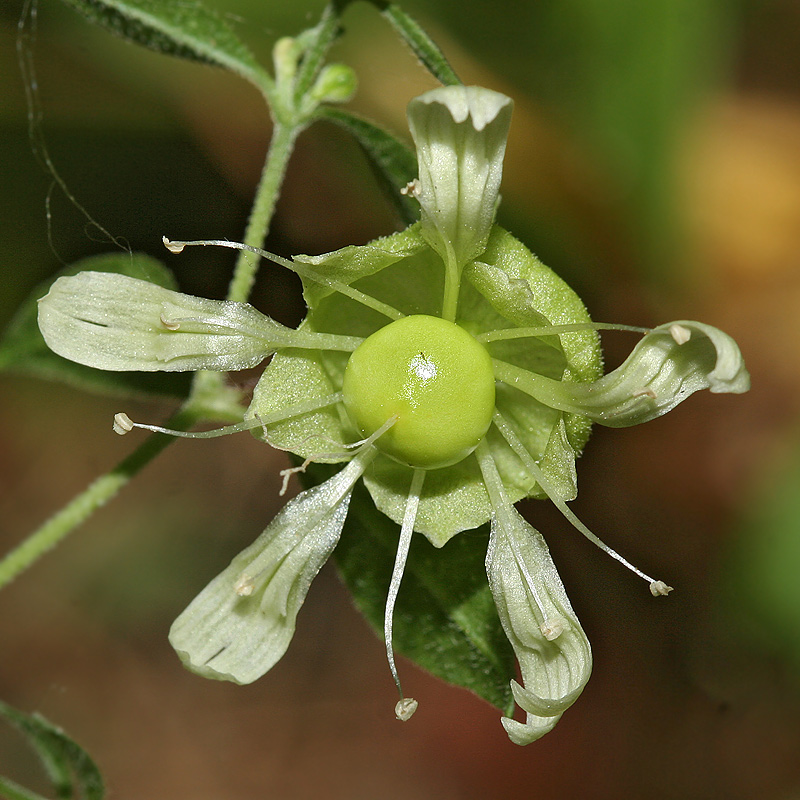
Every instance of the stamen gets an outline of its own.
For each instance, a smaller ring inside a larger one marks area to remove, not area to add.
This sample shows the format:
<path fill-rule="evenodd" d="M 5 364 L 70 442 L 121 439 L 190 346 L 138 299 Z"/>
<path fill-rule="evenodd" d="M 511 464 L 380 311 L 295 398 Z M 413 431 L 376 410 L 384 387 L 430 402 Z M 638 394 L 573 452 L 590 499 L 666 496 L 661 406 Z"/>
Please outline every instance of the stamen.
<path fill-rule="evenodd" d="M 349 451 L 354 450 L 353 456 L 358 454 L 371 445 L 397 421 L 397 415 L 393 415 L 369 437 L 356 442 L 342 445 L 342 451 L 323 453 L 318 453 L 308 457 L 300 466 L 281 470 L 279 474 L 283 477 L 283 481 L 279 496 L 283 496 L 287 490 L 290 477 L 294 474 L 304 472 L 310 463 L 324 459 L 340 458 L 350 455 Z M 312 437 L 307 437 L 306 441 Z"/>
<path fill-rule="evenodd" d="M 554 619 L 547 619 L 539 626 L 542 634 L 548 641 L 553 641 L 559 637 L 563 632 L 565 627 L 563 619 L 558 618 Z"/>
<path fill-rule="evenodd" d="M 496 515 L 501 518 L 508 517 L 512 504 L 507 496 L 495 462 L 484 440 L 475 451 L 485 486 Z M 530 573 L 526 561 L 519 550 L 518 543 L 515 537 L 505 537 L 510 547 L 519 571 L 523 577 L 529 594 L 543 618 L 541 625 L 546 626 L 549 622 L 544 618 L 545 610 L 545 605 L 538 591 L 536 583 Z"/>
<path fill-rule="evenodd" d="M 183 431 L 165 428 L 160 426 L 134 422 L 124 413 L 117 413 L 114 418 L 113 430 L 121 436 L 136 428 L 169 435 L 181 438 L 200 439 L 215 438 L 261 427 L 266 438 L 267 431 L 266 426 L 282 420 L 314 411 L 337 403 L 342 400 L 341 392 L 330 395 L 310 399 L 273 413 L 265 415 L 257 415 L 253 418 L 245 420 L 239 423 L 205 431 Z"/>
<path fill-rule="evenodd" d="M 120 435 L 124 435 L 134 429 L 134 424 L 125 412 L 120 412 L 115 415 L 113 425 L 113 431 Z"/>
<path fill-rule="evenodd" d="M 396 718 L 401 721 L 408 721 L 416 711 L 418 706 L 418 701 L 412 698 L 403 698 L 396 703 L 395 710 Z"/>
<path fill-rule="evenodd" d="M 678 345 L 682 345 L 689 341 L 691 337 L 691 330 L 688 328 L 677 323 L 674 324 L 669 327 L 669 333 Z"/>
<path fill-rule="evenodd" d="M 160 320 L 163 326 L 169 330 L 178 330 L 180 327 L 180 322 L 166 319 L 163 313 L 160 316 Z"/>
<path fill-rule="evenodd" d="M 409 181 L 406 186 L 400 189 L 400 194 L 406 196 L 414 197 L 415 198 L 419 196 L 421 185 L 418 179 L 414 179 Z"/>
<path fill-rule="evenodd" d="M 419 505 L 421 491 L 426 473 L 424 469 L 414 469 L 400 534 L 396 556 L 385 608 L 384 624 L 387 658 L 392 676 L 400 696 L 400 700 L 395 707 L 395 714 L 400 721 L 407 721 L 416 710 L 418 702 L 410 698 L 405 698 L 402 689 L 395 663 L 393 647 L 393 615 L 400 584 L 406 563 Z"/>
<path fill-rule="evenodd" d="M 255 589 L 255 581 L 253 577 L 247 574 L 242 574 L 239 578 L 234 588 L 237 595 L 241 597 L 251 596 Z"/>
<path fill-rule="evenodd" d="M 597 331 L 604 330 L 626 331 L 644 334 L 650 333 L 652 329 L 643 327 L 602 323 L 588 322 L 590 323 L 581 323 L 535 327 L 501 329 L 477 335 L 476 339 L 483 343 L 504 340 L 552 335 L 591 330 Z"/>
<path fill-rule="evenodd" d="M 173 253 L 181 253 L 186 246 L 218 246 L 250 252 L 289 269 L 301 277 L 323 285 L 394 320 L 404 318 L 404 314 L 396 309 L 340 281 L 317 273 L 308 266 L 299 262 L 281 257 L 264 250 L 241 243 L 220 240 L 172 241 L 163 235 L 162 240 L 166 248 Z"/>
<path fill-rule="evenodd" d="M 673 592 L 673 587 L 667 585 L 662 581 L 654 581 L 654 582 L 650 584 L 650 591 L 653 596 L 664 596 L 668 595 L 672 590 Z"/>
<path fill-rule="evenodd" d="M 665 595 L 673 589 L 661 581 L 657 581 L 634 566 L 618 553 L 601 540 L 572 512 L 536 463 L 512 428 L 500 413 L 496 411 L 493 418 L 494 424 L 523 463 L 530 474 L 549 498 L 570 523 L 588 539 L 607 554 L 618 561 L 641 578 L 649 583 L 651 592 L 654 596 Z"/>

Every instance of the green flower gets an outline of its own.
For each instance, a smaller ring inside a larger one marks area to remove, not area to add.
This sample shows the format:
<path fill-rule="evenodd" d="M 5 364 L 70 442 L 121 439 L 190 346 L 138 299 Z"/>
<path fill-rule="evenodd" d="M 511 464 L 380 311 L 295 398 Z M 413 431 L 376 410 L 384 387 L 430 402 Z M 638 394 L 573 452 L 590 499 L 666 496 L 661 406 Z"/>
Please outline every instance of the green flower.
<path fill-rule="evenodd" d="M 457 533 L 492 522 L 486 567 L 499 618 L 520 663 L 522 683 L 512 682 L 513 697 L 526 714 L 526 722 L 502 719 L 511 741 L 526 745 L 549 731 L 582 691 L 591 671 L 591 651 L 541 535 L 514 510 L 523 497 L 549 497 L 586 536 L 647 580 L 654 596 L 671 589 L 636 570 L 583 526 L 565 504 L 576 496 L 575 459 L 588 439 L 592 421 L 617 428 L 655 419 L 698 390 L 746 392 L 750 381 L 735 342 L 721 331 L 697 322 L 679 321 L 646 331 L 623 365 L 603 376 L 598 329 L 612 327 L 593 324 L 578 296 L 513 236 L 494 223 L 512 101 L 496 92 L 474 87 L 448 87 L 432 91 L 410 102 L 409 119 L 418 154 L 420 178 L 404 190 L 420 200 L 421 220 L 398 234 L 324 255 L 276 259 L 302 277 L 309 314 L 296 331 L 280 325 L 246 304 L 197 299 L 125 276 L 90 272 L 59 279 L 40 303 L 39 325 L 50 348 L 69 359 L 108 370 L 236 370 L 254 366 L 271 355 L 239 430 L 248 428 L 265 441 L 309 461 L 345 464 L 335 476 L 290 501 L 259 538 L 206 587 L 173 624 L 169 639 L 188 668 L 207 677 L 250 683 L 271 668 L 286 651 L 309 586 L 338 543 L 354 485 L 362 478 L 378 509 L 402 528 L 384 622 L 388 659 L 399 690 L 392 646 L 393 611 L 412 534 L 416 531 L 441 548 Z M 407 719 L 417 705 L 400 692 L 397 717 Z M 115 428 L 122 433 L 135 426 L 125 415 L 118 415 Z M 175 252 L 190 243 L 166 243 Z"/>

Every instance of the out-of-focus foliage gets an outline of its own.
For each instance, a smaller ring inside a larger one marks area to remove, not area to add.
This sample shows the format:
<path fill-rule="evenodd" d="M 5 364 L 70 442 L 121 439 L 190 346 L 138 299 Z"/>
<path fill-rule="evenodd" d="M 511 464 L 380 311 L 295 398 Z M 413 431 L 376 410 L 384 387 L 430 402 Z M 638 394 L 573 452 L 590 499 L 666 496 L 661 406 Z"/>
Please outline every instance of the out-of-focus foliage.
<path fill-rule="evenodd" d="M 408 727 L 380 720 L 374 709 L 394 701 L 382 654 L 330 574 L 306 604 L 303 636 L 272 685 L 240 690 L 187 679 L 163 641 L 167 626 L 199 584 L 261 528 L 276 501 L 278 466 L 253 442 L 181 444 L 134 492 L 39 571 L 47 590 L 26 581 L 8 588 L 13 613 L 0 615 L 4 647 L 0 676 L 5 698 L 24 708 L 36 705 L 74 731 L 104 765 L 120 800 L 159 796 L 312 796 L 402 796 L 448 798 L 511 796 L 524 784 L 552 797 L 577 796 L 591 779 L 594 798 L 661 796 L 729 800 L 790 798 L 800 787 L 797 683 L 778 685 L 771 665 L 797 663 L 798 480 L 796 458 L 776 471 L 774 452 L 800 416 L 800 260 L 800 46 L 797 4 L 783 2 L 568 0 L 562 2 L 417 0 L 406 5 L 444 48 L 461 78 L 503 90 L 516 100 L 500 219 L 580 290 L 597 318 L 656 323 L 679 315 L 707 319 L 737 337 L 753 374 L 752 394 L 713 408 L 704 404 L 627 433 L 613 448 L 600 430 L 583 458 L 578 513 L 639 564 L 660 564 L 676 591 L 657 607 L 556 521 L 548 540 L 598 655 L 594 678 L 571 723 L 538 750 L 510 751 L 491 710 L 470 729 L 462 721 L 476 701 L 405 667 L 408 687 L 424 702 Z M 160 236 L 240 239 L 270 126 L 255 90 L 223 72 L 139 51 L 93 28 L 59 3 L 41 0 L 36 54 L 46 134 L 54 161 L 74 194 L 108 230 L 161 259 Z M 118 456 L 106 420 L 117 408 L 29 380 L 2 379 L 0 471 L 4 548 Z M 31 153 L 13 43 L 19 8 L 12 2 L 0 6 L 0 325 L 33 287 L 68 262 L 110 249 L 56 191 L 50 198 L 52 249 L 46 215 L 49 180 Z M 333 125 L 320 124 L 301 138 L 268 246 L 279 252 L 322 252 L 389 232 L 396 223 L 355 144 Z M 404 104 L 431 84 L 379 15 L 365 2 L 350 6 L 334 57 L 357 68 L 361 85 L 351 108 L 402 134 Z M 319 18 L 324 1 L 205 0 L 220 12 L 263 64 L 277 36 L 297 32 Z M 221 298 L 230 270 L 230 254 L 203 249 L 170 263 L 184 292 Z M 253 300 L 260 309 L 289 324 L 298 321 L 297 287 L 283 271 L 264 265 Z M 713 693 L 691 659 L 719 657 L 710 608 L 720 600 L 729 642 Z M 713 576 L 719 563 L 732 564 L 725 582 L 735 593 L 719 593 Z M 81 420 L 73 426 L 42 425 L 55 414 Z M 536 521 L 551 514 L 541 503 L 525 510 Z M 213 448 L 217 464 L 200 457 L 200 448 Z M 748 523 L 732 526 L 745 505 Z M 447 715 L 425 711 L 444 701 Z M 154 510 L 166 533 L 153 530 Z"/>
<path fill-rule="evenodd" d="M 739 630 L 752 641 L 752 645 L 768 655 L 786 657 L 800 675 L 800 522 L 800 449 L 794 436 L 795 445 L 776 462 L 761 479 L 762 483 L 751 495 L 733 548 L 725 565 L 721 612 L 728 623 L 739 626 Z"/>

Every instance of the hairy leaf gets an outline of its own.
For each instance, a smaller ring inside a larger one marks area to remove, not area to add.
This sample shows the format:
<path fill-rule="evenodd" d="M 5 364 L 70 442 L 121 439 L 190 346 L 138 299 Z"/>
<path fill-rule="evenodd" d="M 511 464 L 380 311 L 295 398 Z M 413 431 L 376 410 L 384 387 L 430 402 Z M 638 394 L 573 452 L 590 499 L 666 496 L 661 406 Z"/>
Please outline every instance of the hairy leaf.
<path fill-rule="evenodd" d="M 161 53 L 199 62 L 219 66 L 237 73 L 260 88 L 271 85 L 271 79 L 228 25 L 218 14 L 206 8 L 197 0 L 63 0 L 93 22 L 130 41 Z"/>
<path fill-rule="evenodd" d="M 59 728 L 37 713 L 31 715 L 25 714 L 0 701 L 0 714 L 6 721 L 28 737 L 31 744 L 36 750 L 53 784 L 57 797 L 66 800 L 102 800 L 105 794 L 103 780 L 98 767 L 87 753 Z M 0 778 L 0 789 L 4 796 L 26 800 L 40 797 L 6 779 Z"/>
<path fill-rule="evenodd" d="M 411 49 L 426 69 L 444 85 L 457 85 L 461 83 L 443 53 L 422 27 L 397 4 L 383 0 L 371 0 L 396 31 Z"/>

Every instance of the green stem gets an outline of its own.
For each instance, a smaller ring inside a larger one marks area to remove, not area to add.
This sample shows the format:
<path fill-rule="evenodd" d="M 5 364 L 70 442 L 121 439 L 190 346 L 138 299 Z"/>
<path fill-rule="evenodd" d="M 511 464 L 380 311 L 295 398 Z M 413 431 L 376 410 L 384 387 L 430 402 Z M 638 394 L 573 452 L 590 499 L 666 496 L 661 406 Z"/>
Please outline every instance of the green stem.
<path fill-rule="evenodd" d="M 6 778 L 0 776 L 0 797 L 7 798 L 7 800 L 48 800 L 39 794 L 25 788 Z"/>
<path fill-rule="evenodd" d="M 172 437 L 162 434 L 153 434 L 141 445 L 114 468 L 91 483 L 84 492 L 78 495 L 0 561 L 0 589 L 52 548 L 93 513 L 116 495 L 121 488 L 169 444 L 173 441 Z M 180 430 L 187 430 L 199 421 L 197 413 L 186 406 L 174 414 L 164 426 Z"/>
<path fill-rule="evenodd" d="M 97 510 L 115 496 L 122 487 L 175 439 L 163 434 L 153 434 L 138 448 L 108 473 L 98 478 L 0 561 L 0 589 L 51 549 Z M 276 122 L 262 175 L 244 238 L 245 244 L 261 248 L 267 234 L 296 138 L 303 126 L 288 126 Z M 219 398 L 222 406 L 226 388 L 221 374 L 201 371 L 195 374 L 190 395 L 185 403 L 167 422 L 164 427 L 180 430 L 188 430 L 208 415 L 202 409 L 214 409 L 214 398 Z M 244 302 L 248 299 L 256 274 L 259 259 L 243 251 L 236 264 L 227 299 Z"/>
<path fill-rule="evenodd" d="M 269 228 L 291 154 L 297 137 L 301 130 L 301 126 L 288 126 L 276 120 L 265 164 L 245 234 L 243 243 L 249 246 L 259 248 L 263 247 Z M 259 258 L 253 254 L 245 251 L 240 251 L 228 292 L 228 300 L 246 302 L 249 298 L 258 268 Z"/>

